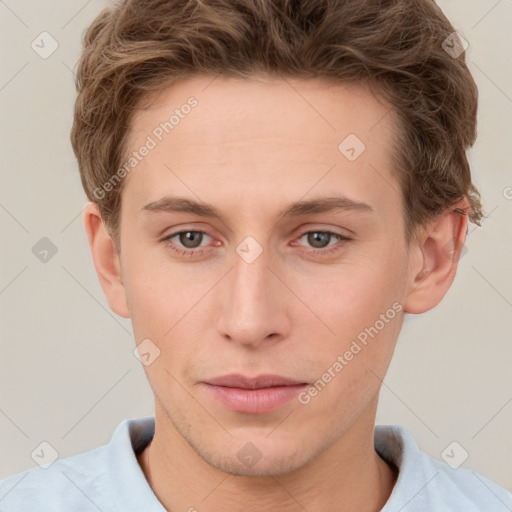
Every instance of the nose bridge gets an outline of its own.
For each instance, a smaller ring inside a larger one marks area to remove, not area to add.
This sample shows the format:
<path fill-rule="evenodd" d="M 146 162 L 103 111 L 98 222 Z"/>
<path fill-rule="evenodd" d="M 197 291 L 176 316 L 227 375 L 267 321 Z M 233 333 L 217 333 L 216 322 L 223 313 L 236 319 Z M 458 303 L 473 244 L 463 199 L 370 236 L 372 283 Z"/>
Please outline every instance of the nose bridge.
<path fill-rule="evenodd" d="M 269 268 L 272 259 L 270 249 L 261 244 L 253 237 L 248 236 L 236 247 L 236 251 L 233 257 L 233 267 L 229 275 L 225 299 L 219 321 L 219 326 L 223 335 L 242 344 L 251 345 L 256 345 L 272 334 L 281 336 L 285 327 L 284 314 L 283 294 L 278 290 L 279 282 Z"/>
<path fill-rule="evenodd" d="M 236 249 L 236 255 L 234 258 L 234 271 L 232 275 L 233 283 L 233 292 L 241 299 L 247 299 L 253 302 L 253 306 L 265 299 L 268 292 L 270 271 L 268 270 L 270 256 L 268 248 L 265 251 L 261 245 L 256 246 L 256 242 L 252 240 L 242 242 Z"/>

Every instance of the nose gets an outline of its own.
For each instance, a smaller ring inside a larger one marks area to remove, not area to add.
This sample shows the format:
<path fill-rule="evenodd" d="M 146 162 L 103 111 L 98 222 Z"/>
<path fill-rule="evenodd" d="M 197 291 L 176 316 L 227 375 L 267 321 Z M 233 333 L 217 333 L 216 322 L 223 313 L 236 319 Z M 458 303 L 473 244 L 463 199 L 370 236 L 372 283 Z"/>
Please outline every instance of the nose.
<path fill-rule="evenodd" d="M 278 277 L 279 271 L 275 266 L 271 268 L 272 263 L 268 251 L 265 250 L 252 261 L 235 253 L 232 260 L 233 266 L 223 281 L 222 291 L 219 296 L 219 305 L 218 328 L 220 333 L 225 339 L 244 346 L 255 348 L 264 343 L 275 343 L 287 337 L 290 327 L 289 307 L 291 294 L 284 283 L 282 277 Z"/>

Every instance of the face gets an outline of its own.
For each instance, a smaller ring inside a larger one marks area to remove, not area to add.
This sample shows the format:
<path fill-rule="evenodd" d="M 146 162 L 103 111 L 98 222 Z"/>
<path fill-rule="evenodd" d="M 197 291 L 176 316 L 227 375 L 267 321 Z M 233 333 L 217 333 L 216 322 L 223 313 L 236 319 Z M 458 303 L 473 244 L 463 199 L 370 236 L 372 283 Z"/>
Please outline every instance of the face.
<path fill-rule="evenodd" d="M 392 172 L 393 119 L 387 107 L 359 85 L 332 85 L 322 81 L 260 77 L 249 79 L 194 77 L 168 87 L 134 118 L 128 144 L 129 152 L 138 151 L 140 159 L 128 176 L 123 190 L 120 231 L 122 276 L 137 345 L 144 341 L 151 363 L 144 367 L 155 396 L 157 423 L 172 435 L 180 435 L 207 463 L 235 475 L 278 474 L 299 468 L 363 424 L 372 429 L 380 384 L 388 367 L 403 319 L 402 303 L 406 295 L 409 263 L 399 186 Z"/>

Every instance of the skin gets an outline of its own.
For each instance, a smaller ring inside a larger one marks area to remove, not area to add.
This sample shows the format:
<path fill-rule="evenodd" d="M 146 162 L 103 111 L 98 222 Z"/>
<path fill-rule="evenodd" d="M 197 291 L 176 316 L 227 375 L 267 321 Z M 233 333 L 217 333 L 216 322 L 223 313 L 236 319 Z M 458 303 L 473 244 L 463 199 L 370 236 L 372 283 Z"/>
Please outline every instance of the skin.
<path fill-rule="evenodd" d="M 155 494 L 167 510 L 229 511 L 380 511 L 391 494 L 398 473 L 373 450 L 373 433 L 379 390 L 394 350 L 405 313 L 419 314 L 437 306 L 451 286 L 467 228 L 467 216 L 443 212 L 408 246 L 404 237 L 404 216 L 391 158 L 396 122 L 389 108 L 361 85 L 330 84 L 322 80 L 281 79 L 261 76 L 244 79 L 196 76 L 166 87 L 133 118 L 127 148 L 136 151 L 159 124 L 193 95 L 199 103 L 127 176 L 122 195 L 119 254 L 93 202 L 84 211 L 84 223 L 98 277 L 113 312 L 132 321 L 136 344 L 148 338 L 160 349 L 160 356 L 144 369 L 155 396 L 155 437 L 138 460 Z M 295 398 L 269 413 L 253 414 L 232 411 L 214 399 L 202 383 L 205 379 L 232 373 L 248 375 L 277 374 L 312 384 L 319 379 L 365 328 L 373 325 L 396 302 L 402 308 L 306 406 Z M 333 211 L 283 219 L 277 214 L 292 202 L 341 195 L 370 204 L 373 212 Z M 208 203 L 221 211 L 222 220 L 181 212 L 148 212 L 141 207 L 170 194 Z M 351 132 L 364 142 L 366 150 L 352 163 L 337 148 Z M 237 254 L 236 247 L 250 235 L 264 251 L 250 264 Z M 262 458 L 249 468 L 236 455 L 249 442 L 256 447 Z M 352 238 L 347 242 L 331 236 L 317 242 L 303 233 L 331 231 Z M 163 238 L 179 231 L 204 231 L 203 238 L 190 243 L 183 237 Z M 200 245 L 205 251 L 197 256 L 177 254 L 170 246 L 189 251 Z M 458 239 L 455 257 L 447 257 L 446 245 Z M 340 250 L 322 256 L 326 246 Z"/>

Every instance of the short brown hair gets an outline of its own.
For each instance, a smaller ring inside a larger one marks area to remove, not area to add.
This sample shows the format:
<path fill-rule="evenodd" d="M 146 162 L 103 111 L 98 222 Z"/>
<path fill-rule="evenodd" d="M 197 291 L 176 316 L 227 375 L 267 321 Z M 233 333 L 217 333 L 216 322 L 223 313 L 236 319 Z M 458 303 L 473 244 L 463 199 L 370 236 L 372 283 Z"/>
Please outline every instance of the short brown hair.
<path fill-rule="evenodd" d="M 469 219 L 479 225 L 483 214 L 478 191 L 472 182 L 466 151 L 476 141 L 477 87 L 465 62 L 465 54 L 451 55 L 443 48 L 456 31 L 433 0 L 124 0 L 101 12 L 85 33 L 76 79 L 77 95 L 71 141 L 78 162 L 82 183 L 89 200 L 97 203 L 103 220 L 119 250 L 119 214 L 124 180 L 104 193 L 103 185 L 111 180 L 125 159 L 127 138 L 133 113 L 144 98 L 178 79 L 200 74 L 246 77 L 259 73 L 304 78 L 322 78 L 379 85 L 376 91 L 393 108 L 399 132 L 393 154 L 403 199 L 407 241 L 411 240 L 415 228 L 467 197 Z"/>

